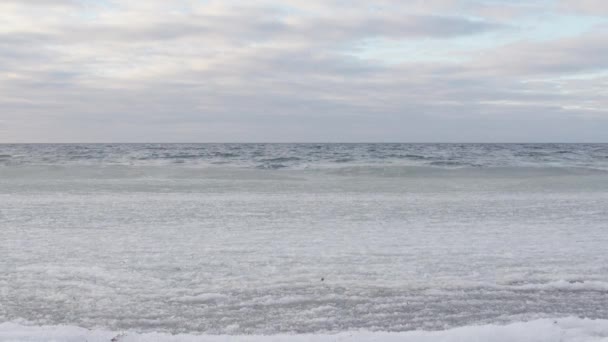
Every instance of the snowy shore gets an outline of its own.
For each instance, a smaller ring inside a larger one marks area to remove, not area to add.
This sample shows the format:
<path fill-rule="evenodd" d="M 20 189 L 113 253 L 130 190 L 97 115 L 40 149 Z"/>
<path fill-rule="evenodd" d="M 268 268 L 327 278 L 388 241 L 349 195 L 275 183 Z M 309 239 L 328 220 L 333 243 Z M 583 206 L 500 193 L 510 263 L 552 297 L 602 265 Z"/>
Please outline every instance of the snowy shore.
<path fill-rule="evenodd" d="M 368 332 L 364 331 L 339 333 L 330 335 L 314 334 L 292 335 L 226 335 L 191 335 L 185 334 L 173 335 L 158 333 L 115 332 L 103 330 L 92 330 L 70 326 L 27 326 L 11 323 L 0 324 L 0 341 L 36 342 L 40 341 L 91 342 L 123 342 L 156 341 L 189 342 L 199 341 L 218 342 L 230 341 L 247 342 L 270 341 L 277 342 L 332 341 L 392 341 L 407 342 L 411 341 L 422 342 L 473 342 L 477 341 L 510 342 L 593 342 L 608 341 L 608 320 L 593 320 L 570 317 L 558 319 L 545 319 L 501 325 L 468 326 L 441 331 L 414 331 L 398 333 Z"/>
<path fill-rule="evenodd" d="M 512 145 L 378 145 L 209 145 L 17 146 L 1 153 L 10 156 L 0 167 L 0 321 L 0 340 L 107 341 L 127 331 L 119 340 L 262 340 L 389 340 L 568 341 L 606 340 L 603 321 L 568 320 L 532 321 L 563 317 L 608 320 L 608 165 L 608 146 Z M 530 322 L 499 327 L 486 325 Z M 149 333 L 209 335 L 154 335 Z M 106 329 L 92 331 L 71 327 Z"/>

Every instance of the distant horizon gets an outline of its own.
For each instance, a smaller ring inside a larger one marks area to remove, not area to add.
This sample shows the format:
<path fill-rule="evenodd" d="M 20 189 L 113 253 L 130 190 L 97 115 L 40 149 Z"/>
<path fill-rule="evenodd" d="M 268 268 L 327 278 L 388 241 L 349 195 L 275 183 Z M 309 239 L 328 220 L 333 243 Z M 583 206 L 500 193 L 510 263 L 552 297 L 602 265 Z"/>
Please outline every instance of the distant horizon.
<path fill-rule="evenodd" d="M 363 142 L 345 141 L 326 142 L 320 141 L 298 142 L 259 141 L 261 142 L 239 142 L 233 141 L 235 142 L 0 142 L 0 145 L 71 145 L 88 144 L 92 145 L 115 144 L 131 144 L 135 145 L 140 144 L 173 144 L 177 145 L 182 144 L 489 144 L 511 144 L 515 145 L 520 144 L 595 144 L 608 144 L 608 142 L 540 142 L 474 142 L 470 141 L 466 142 L 451 142 L 441 141 L 431 142 L 402 141 L 404 142 L 394 141 L 383 142 L 377 141 L 361 141 Z"/>

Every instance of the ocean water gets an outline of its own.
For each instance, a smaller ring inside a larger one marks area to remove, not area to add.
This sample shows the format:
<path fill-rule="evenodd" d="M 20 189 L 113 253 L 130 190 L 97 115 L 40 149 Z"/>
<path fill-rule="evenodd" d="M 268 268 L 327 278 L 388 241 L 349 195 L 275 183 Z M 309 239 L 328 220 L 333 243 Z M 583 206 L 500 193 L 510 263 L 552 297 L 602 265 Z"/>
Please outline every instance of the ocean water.
<path fill-rule="evenodd" d="M 246 334 L 333 334 L 351 331 L 388 332 L 447 329 L 475 325 L 502 324 L 568 317 L 608 319 L 608 144 L 106 144 L 74 145 L 0 145 L 0 323 L 31 325 L 62 325 L 144 333 L 241 335 Z"/>

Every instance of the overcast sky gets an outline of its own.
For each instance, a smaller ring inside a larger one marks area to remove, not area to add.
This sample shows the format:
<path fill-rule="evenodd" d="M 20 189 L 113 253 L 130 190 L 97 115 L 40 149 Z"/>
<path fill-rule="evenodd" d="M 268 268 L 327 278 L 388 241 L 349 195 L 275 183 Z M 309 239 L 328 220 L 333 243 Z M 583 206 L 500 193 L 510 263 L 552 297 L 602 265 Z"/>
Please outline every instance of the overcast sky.
<path fill-rule="evenodd" d="M 246 0 L 0 0 L 0 142 L 258 142 L 313 141 L 490 142 L 583 141 L 608 142 L 608 0 Z"/>

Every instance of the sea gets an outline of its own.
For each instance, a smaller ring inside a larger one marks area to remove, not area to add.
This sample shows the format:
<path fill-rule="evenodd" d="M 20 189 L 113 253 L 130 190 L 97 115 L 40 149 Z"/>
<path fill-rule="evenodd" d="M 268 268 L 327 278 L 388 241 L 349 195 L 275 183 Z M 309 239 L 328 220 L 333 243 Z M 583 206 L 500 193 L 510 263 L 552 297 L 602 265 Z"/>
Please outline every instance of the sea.
<path fill-rule="evenodd" d="M 96 330 L 109 332 L 103 336 L 177 336 L 318 336 L 373 336 L 379 334 L 450 331 L 467 328 L 546 322 L 549 328 L 565 319 L 559 329 L 592 322 L 608 322 L 608 205 L 608 144 L 320 144 L 152 144 L 0 144 L 0 340 L 42 340 L 51 327 L 64 327 L 79 337 Z M 608 327 L 602 336 L 597 327 L 591 336 L 608 338 Z"/>

